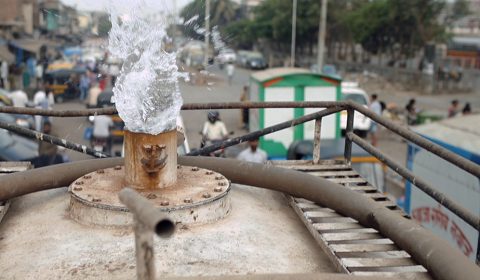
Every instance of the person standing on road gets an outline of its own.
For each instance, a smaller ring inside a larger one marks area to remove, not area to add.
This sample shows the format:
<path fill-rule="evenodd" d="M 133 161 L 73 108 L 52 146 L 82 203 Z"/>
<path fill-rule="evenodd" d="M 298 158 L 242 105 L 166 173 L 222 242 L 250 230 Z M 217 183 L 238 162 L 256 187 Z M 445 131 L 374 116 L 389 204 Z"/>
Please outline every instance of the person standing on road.
<path fill-rule="evenodd" d="M 7 88 L 8 82 L 9 70 L 8 63 L 5 61 L 1 61 L 0 64 L 0 88 L 9 89 Z"/>
<path fill-rule="evenodd" d="M 97 115 L 99 116 L 95 116 L 93 124 L 93 142 L 97 142 L 96 141 L 105 143 L 106 147 L 105 146 L 105 151 L 110 154 L 111 148 L 111 137 L 110 130 L 113 126 L 114 124 L 111 117 L 110 116 L 102 115 Z"/>
<path fill-rule="evenodd" d="M 243 109 L 241 109 L 241 115 L 242 129 L 244 129 L 248 130 L 249 124 L 249 109 L 245 108 Z M 249 87 L 244 85 L 243 90 L 240 98 L 240 102 L 244 103 L 243 104 L 248 102 L 249 100 Z"/>
<path fill-rule="evenodd" d="M 235 67 L 233 63 L 231 62 L 229 62 L 226 67 L 227 74 L 228 78 L 229 85 L 233 84 L 232 83 L 233 78 L 235 70 Z"/>
<path fill-rule="evenodd" d="M 451 105 L 448 109 L 448 118 L 456 117 L 459 112 L 459 101 L 455 99 L 456 100 L 451 101 Z"/>
<path fill-rule="evenodd" d="M 371 101 L 370 108 L 373 112 L 379 116 L 381 116 L 382 112 L 382 107 L 379 101 L 378 102 L 378 98 L 377 94 L 373 94 L 371 97 Z M 372 120 L 370 130 L 371 138 L 371 142 L 373 146 L 377 146 L 378 144 L 378 124 Z"/>
<path fill-rule="evenodd" d="M 267 160 L 267 156 L 266 152 L 258 148 L 259 140 L 258 138 L 249 141 L 249 147 L 241 152 L 237 157 L 238 160 L 257 163 L 265 163 Z"/>
<path fill-rule="evenodd" d="M 88 72 L 87 74 L 82 74 L 80 80 L 80 100 L 83 101 L 87 98 L 87 94 L 90 87 L 90 80 L 88 76 Z"/>
<path fill-rule="evenodd" d="M 98 83 L 94 83 L 90 89 L 88 93 L 88 97 L 87 108 L 96 108 L 97 106 L 97 101 L 98 97 L 102 91 L 99 86 Z"/>

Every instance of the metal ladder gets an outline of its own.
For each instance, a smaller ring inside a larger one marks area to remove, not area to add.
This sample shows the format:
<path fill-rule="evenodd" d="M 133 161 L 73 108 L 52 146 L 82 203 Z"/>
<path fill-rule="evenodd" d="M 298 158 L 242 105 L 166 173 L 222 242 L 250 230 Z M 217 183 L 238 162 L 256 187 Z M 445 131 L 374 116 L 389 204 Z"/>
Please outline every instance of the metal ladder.
<path fill-rule="evenodd" d="M 343 216 L 331 209 L 304 199 L 288 196 L 289 202 L 293 208 L 319 245 L 332 261 L 339 272 L 356 275 L 385 277 L 392 276 L 408 279 L 432 279 L 425 268 L 415 262 L 407 252 L 397 247 L 393 241 L 383 236 L 375 229 L 362 226 L 352 218 Z M 310 161 L 293 161 L 271 162 L 272 165 L 300 171 L 329 180 L 361 193 L 381 205 L 406 217 L 408 216 L 392 201 L 385 195 L 379 192 L 347 164 L 343 161 L 328 160 L 314 166 Z"/>

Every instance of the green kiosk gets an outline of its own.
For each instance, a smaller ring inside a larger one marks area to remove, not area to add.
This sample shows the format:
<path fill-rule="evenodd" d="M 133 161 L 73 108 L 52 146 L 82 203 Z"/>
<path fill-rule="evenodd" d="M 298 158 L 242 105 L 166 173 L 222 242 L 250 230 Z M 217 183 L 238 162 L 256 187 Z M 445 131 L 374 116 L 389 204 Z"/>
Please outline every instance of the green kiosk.
<path fill-rule="evenodd" d="M 279 101 L 337 101 L 341 99 L 341 80 L 320 74 L 313 73 L 305 69 L 295 68 L 272 68 L 267 70 L 253 73 L 250 78 L 250 91 L 249 93 L 250 101 L 270 102 Z M 313 139 L 314 135 L 314 121 L 313 121 L 266 135 L 260 139 L 260 145 L 262 149 L 266 151 L 269 157 L 275 159 L 285 158 L 287 153 L 288 148 L 293 141 Z M 279 109 L 251 109 L 249 115 L 249 127 L 250 131 L 261 129 L 286 121 L 306 115 L 322 109 L 320 108 L 283 108 Z M 321 136 L 322 139 L 334 139 L 340 137 L 340 115 L 336 113 L 322 119 Z"/>

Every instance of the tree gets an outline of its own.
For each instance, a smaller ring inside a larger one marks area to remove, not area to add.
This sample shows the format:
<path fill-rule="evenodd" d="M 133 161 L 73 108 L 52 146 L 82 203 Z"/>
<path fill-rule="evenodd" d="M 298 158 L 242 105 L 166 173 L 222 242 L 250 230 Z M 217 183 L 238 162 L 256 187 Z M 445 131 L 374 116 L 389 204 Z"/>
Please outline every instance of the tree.
<path fill-rule="evenodd" d="M 109 16 L 105 14 L 100 17 L 99 17 L 97 30 L 100 37 L 103 37 L 108 36 L 108 32 L 109 32 L 112 26 Z"/>
<path fill-rule="evenodd" d="M 185 36 L 196 39 L 203 39 L 204 35 L 202 31 L 205 25 L 205 0 L 194 0 L 183 8 L 179 15 L 189 24 L 183 24 L 182 30 Z M 222 34 L 224 33 L 224 29 L 228 23 L 233 22 L 239 14 L 239 8 L 237 4 L 230 0 L 211 0 L 210 26 L 217 26 Z"/>

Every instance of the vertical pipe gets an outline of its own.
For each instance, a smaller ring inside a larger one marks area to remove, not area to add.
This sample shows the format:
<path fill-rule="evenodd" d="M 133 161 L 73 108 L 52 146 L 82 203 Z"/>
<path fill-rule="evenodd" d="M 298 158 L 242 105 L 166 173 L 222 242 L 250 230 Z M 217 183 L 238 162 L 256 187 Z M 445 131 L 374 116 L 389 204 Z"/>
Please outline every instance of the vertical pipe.
<path fill-rule="evenodd" d="M 346 161 L 346 162 L 349 166 L 351 163 L 352 142 L 352 140 L 348 137 L 347 137 L 349 133 L 353 132 L 354 116 L 354 111 L 352 108 L 348 108 L 347 111 L 347 118 L 346 133 L 345 142 L 344 157 Z"/>
<path fill-rule="evenodd" d="M 319 164 L 320 160 L 320 154 L 321 134 L 321 126 L 322 118 L 317 118 L 315 121 L 314 141 L 313 158 L 313 163 L 315 164 Z"/>
<path fill-rule="evenodd" d="M 137 277 L 138 280 L 155 280 L 155 266 L 153 246 L 153 231 L 147 228 L 144 224 L 139 221 L 134 214 L 134 223 L 136 255 Z"/>
<path fill-rule="evenodd" d="M 125 130 L 125 135 L 124 139 L 125 147 L 125 180 L 128 185 L 138 189 L 155 189 L 168 187 L 174 185 L 177 179 L 177 131 L 174 130 L 154 135 L 142 133 L 136 133 Z"/>
<path fill-rule="evenodd" d="M 295 67 L 295 58 L 296 38 L 296 29 L 297 9 L 297 0 L 293 0 L 292 15 L 292 32 L 291 45 L 291 52 L 290 65 L 291 67 Z"/>
<path fill-rule="evenodd" d="M 317 60 L 318 68 L 320 73 L 322 72 L 325 44 L 326 30 L 327 8 L 327 0 L 320 0 L 321 2 L 321 13 L 319 27 L 318 45 L 317 54 Z"/>
<path fill-rule="evenodd" d="M 208 62 L 209 48 L 210 28 L 210 0 L 206 0 L 205 9 L 205 49 L 204 60 L 204 64 L 205 70 L 208 66 Z"/>

